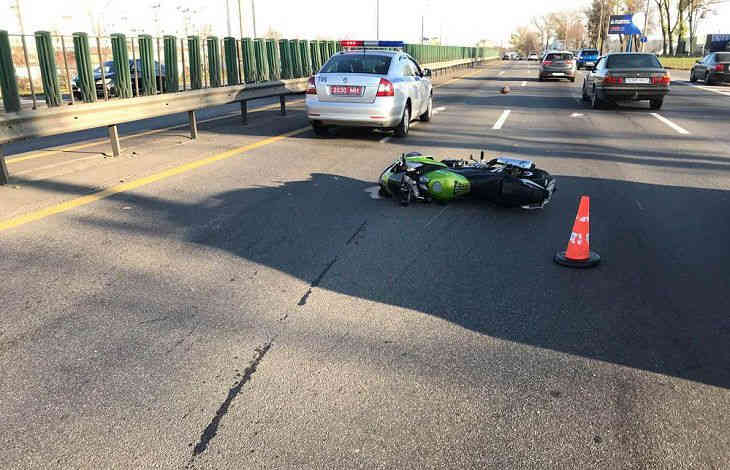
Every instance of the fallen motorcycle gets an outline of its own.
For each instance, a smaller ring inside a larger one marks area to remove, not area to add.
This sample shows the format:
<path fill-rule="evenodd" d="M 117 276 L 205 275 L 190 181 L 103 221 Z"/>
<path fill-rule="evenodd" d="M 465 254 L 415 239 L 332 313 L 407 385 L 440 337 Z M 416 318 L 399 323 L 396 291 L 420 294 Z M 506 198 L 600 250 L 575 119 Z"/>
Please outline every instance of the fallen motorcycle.
<path fill-rule="evenodd" d="M 431 202 L 431 201 L 448 202 L 456 199 L 467 198 L 490 201 L 506 207 L 521 207 L 525 209 L 542 209 L 550 200 L 555 189 L 555 178 L 546 171 L 536 168 L 532 161 L 501 157 L 485 161 L 483 151 L 480 160 L 472 159 L 468 160 L 456 159 L 437 161 L 416 151 L 403 155 L 384 170 L 379 179 L 379 195 L 386 197 L 397 197 L 404 206 L 414 201 Z"/>

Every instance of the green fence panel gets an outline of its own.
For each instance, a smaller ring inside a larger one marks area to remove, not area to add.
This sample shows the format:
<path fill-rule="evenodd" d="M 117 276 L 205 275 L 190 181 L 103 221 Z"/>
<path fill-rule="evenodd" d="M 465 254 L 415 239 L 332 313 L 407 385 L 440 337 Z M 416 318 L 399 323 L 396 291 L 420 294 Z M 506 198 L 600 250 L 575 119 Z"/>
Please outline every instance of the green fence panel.
<path fill-rule="evenodd" d="M 299 78 L 303 76 L 303 73 L 301 59 L 301 55 L 299 49 L 300 48 L 298 39 L 294 39 L 289 41 L 293 67 L 293 78 Z"/>
<path fill-rule="evenodd" d="M 330 57 L 334 55 L 337 51 L 337 46 L 338 42 L 333 40 L 327 41 L 328 45 L 328 52 Z"/>
<path fill-rule="evenodd" d="M 139 80 L 142 94 L 148 96 L 157 94 L 156 70 L 154 58 L 153 39 L 150 35 L 140 35 L 138 39 L 141 68 Z"/>
<path fill-rule="evenodd" d="M 221 86 L 220 59 L 220 51 L 218 38 L 213 36 L 206 39 L 207 47 L 209 83 L 211 87 L 217 87 Z"/>
<path fill-rule="evenodd" d="M 226 37 L 224 40 L 224 53 L 226 68 L 226 77 L 228 86 L 241 83 L 239 69 L 237 49 L 237 42 L 235 38 L 231 37 Z"/>
<path fill-rule="evenodd" d="M 115 72 L 113 79 L 114 88 L 118 97 L 125 98 L 132 98 L 132 93 L 130 64 L 127 46 L 127 40 L 125 34 L 112 34 L 111 37 L 112 52 Z"/>
<path fill-rule="evenodd" d="M 91 58 L 87 33 L 82 32 L 73 33 L 74 53 L 77 67 L 78 81 L 78 85 L 82 100 L 86 102 L 92 102 L 96 101 L 96 91 Z"/>
<path fill-rule="evenodd" d="M 290 41 L 286 39 L 280 39 L 279 42 L 279 48 L 281 60 L 281 79 L 290 79 L 294 78 L 293 60 L 292 56 L 291 51 Z"/>
<path fill-rule="evenodd" d="M 55 58 L 55 53 L 50 32 L 44 31 L 39 31 L 35 33 L 36 50 L 40 69 L 45 99 L 47 106 L 61 106 L 62 100 L 58 79 Z"/>
<path fill-rule="evenodd" d="M 309 44 L 309 40 L 300 40 L 299 46 L 299 50 L 301 58 L 302 68 L 302 72 L 303 76 L 310 76 L 312 73 L 312 64 L 311 53 Z"/>
<path fill-rule="evenodd" d="M 178 56 L 177 49 L 177 39 L 175 36 L 167 35 L 163 37 L 164 49 L 165 81 L 164 92 L 176 92 L 180 91 L 179 82 Z"/>
<path fill-rule="evenodd" d="M 254 39 L 254 47 L 256 64 L 258 72 L 258 81 L 266 81 L 270 80 L 270 75 L 269 64 L 266 51 L 266 43 L 264 39 Z"/>
<path fill-rule="evenodd" d="M 241 39 L 245 80 L 246 83 L 255 83 L 258 79 L 258 73 L 255 55 L 254 42 L 251 38 L 245 38 Z"/>
<path fill-rule="evenodd" d="M 193 89 L 202 89 L 202 75 L 200 51 L 200 38 L 197 36 L 188 36 L 187 40 L 189 64 L 190 88 Z"/>
<path fill-rule="evenodd" d="M 319 46 L 319 41 L 315 40 L 311 40 L 309 46 L 310 44 L 310 52 L 312 68 L 312 73 L 314 74 L 318 73 L 322 66 L 322 61 Z"/>
<path fill-rule="evenodd" d="M 322 65 L 326 64 L 326 62 L 330 59 L 331 55 L 329 54 L 328 43 L 328 42 L 323 40 L 319 42 L 320 56 L 322 61 Z"/>
<path fill-rule="evenodd" d="M 4 30 L 0 32 L 0 88 L 2 94 L 4 109 L 7 112 L 16 112 L 20 110 L 20 100 L 15 72 L 10 45 L 8 33 Z"/>
<path fill-rule="evenodd" d="M 277 40 L 273 39 L 266 39 L 266 51 L 269 67 L 269 76 L 270 80 L 281 80 L 281 58 L 279 48 L 279 44 Z"/>

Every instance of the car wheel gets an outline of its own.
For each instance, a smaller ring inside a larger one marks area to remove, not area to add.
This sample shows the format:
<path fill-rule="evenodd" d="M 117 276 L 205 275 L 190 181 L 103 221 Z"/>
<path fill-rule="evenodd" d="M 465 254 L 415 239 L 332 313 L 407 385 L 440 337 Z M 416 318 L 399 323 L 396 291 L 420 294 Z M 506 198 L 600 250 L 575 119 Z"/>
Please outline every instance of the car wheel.
<path fill-rule="evenodd" d="M 408 134 L 410 122 L 410 110 L 408 105 L 406 105 L 403 114 L 402 119 L 398 126 L 395 129 L 395 137 L 406 137 Z"/>
<path fill-rule="evenodd" d="M 575 77 L 571 77 L 569 78 L 570 82 L 575 82 Z"/>
<path fill-rule="evenodd" d="M 541 74 L 538 79 L 541 83 L 542 82 L 545 80 L 543 76 Z"/>
<path fill-rule="evenodd" d="M 663 98 L 657 98 L 659 99 L 654 99 L 650 100 L 650 108 L 655 110 L 659 110 L 662 107 L 663 103 Z"/>
<path fill-rule="evenodd" d="M 705 76 L 704 82 L 706 83 L 704 84 L 710 85 L 714 84 L 714 81 L 712 80 L 712 76 L 710 72 L 708 71 Z"/>
<path fill-rule="evenodd" d="M 315 135 L 320 137 L 324 137 L 328 135 L 328 128 L 319 124 L 312 123 L 312 128 Z"/>
<path fill-rule="evenodd" d="M 432 97 L 429 97 L 429 101 L 428 104 L 427 109 L 424 113 L 420 115 L 419 119 L 424 122 L 428 122 L 431 120 L 432 114 Z"/>
<path fill-rule="evenodd" d="M 694 70 L 692 70 L 690 74 L 690 82 L 694 83 L 697 82 L 697 78 L 694 73 Z"/>
<path fill-rule="evenodd" d="M 597 92 L 594 88 L 593 93 L 591 99 L 591 107 L 594 109 L 602 109 L 603 105 L 602 101 L 599 97 Z"/>

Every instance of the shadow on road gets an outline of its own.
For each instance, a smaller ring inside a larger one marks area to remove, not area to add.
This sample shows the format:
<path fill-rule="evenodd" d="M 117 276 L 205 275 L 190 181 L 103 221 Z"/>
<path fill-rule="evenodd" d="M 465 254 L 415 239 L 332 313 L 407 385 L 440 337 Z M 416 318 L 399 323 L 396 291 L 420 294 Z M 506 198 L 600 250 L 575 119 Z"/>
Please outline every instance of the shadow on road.
<path fill-rule="evenodd" d="M 725 297 L 730 288 L 726 262 L 730 259 L 730 222 L 723 216 L 730 202 L 729 191 L 663 186 L 594 178 L 558 177 L 559 190 L 552 204 L 542 211 L 528 212 L 463 201 L 446 206 L 422 204 L 404 208 L 387 199 L 373 200 L 366 191 L 374 182 L 315 172 L 309 179 L 219 193 L 207 200 L 189 204 L 131 194 L 118 194 L 110 198 L 134 207 L 134 222 L 77 214 L 75 221 L 115 232 L 128 232 L 152 238 L 181 237 L 189 243 L 216 248 L 309 282 L 310 292 L 302 292 L 298 304 L 317 302 L 318 288 L 432 315 L 485 335 L 730 389 L 730 324 Z M 604 258 L 603 264 L 591 271 L 574 271 L 553 264 L 552 253 L 565 246 L 579 195 L 587 191 L 593 197 L 591 241 Z M 90 193 L 93 189 L 30 181 L 22 184 L 78 194 Z"/>

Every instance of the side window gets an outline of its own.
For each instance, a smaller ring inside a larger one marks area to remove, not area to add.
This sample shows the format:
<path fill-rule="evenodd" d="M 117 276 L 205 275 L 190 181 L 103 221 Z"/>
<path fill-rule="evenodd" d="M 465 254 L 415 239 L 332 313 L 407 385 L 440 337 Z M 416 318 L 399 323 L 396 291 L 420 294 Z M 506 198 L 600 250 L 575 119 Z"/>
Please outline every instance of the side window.
<path fill-rule="evenodd" d="M 702 59 L 701 63 L 704 64 L 710 64 L 712 61 L 712 54 L 710 54 L 708 55 Z"/>
<path fill-rule="evenodd" d="M 716 59 L 716 54 L 713 53 L 713 54 L 708 55 L 707 60 L 707 64 L 711 64 L 715 63 Z"/>
<path fill-rule="evenodd" d="M 414 75 L 413 70 L 408 60 L 402 60 L 401 63 L 402 63 L 401 67 L 402 71 L 402 75 L 406 77 L 409 77 Z"/>
<path fill-rule="evenodd" d="M 605 61 L 604 58 L 599 58 L 596 64 L 595 65 L 595 69 L 593 70 L 599 70 L 597 69 L 602 68 Z"/>

